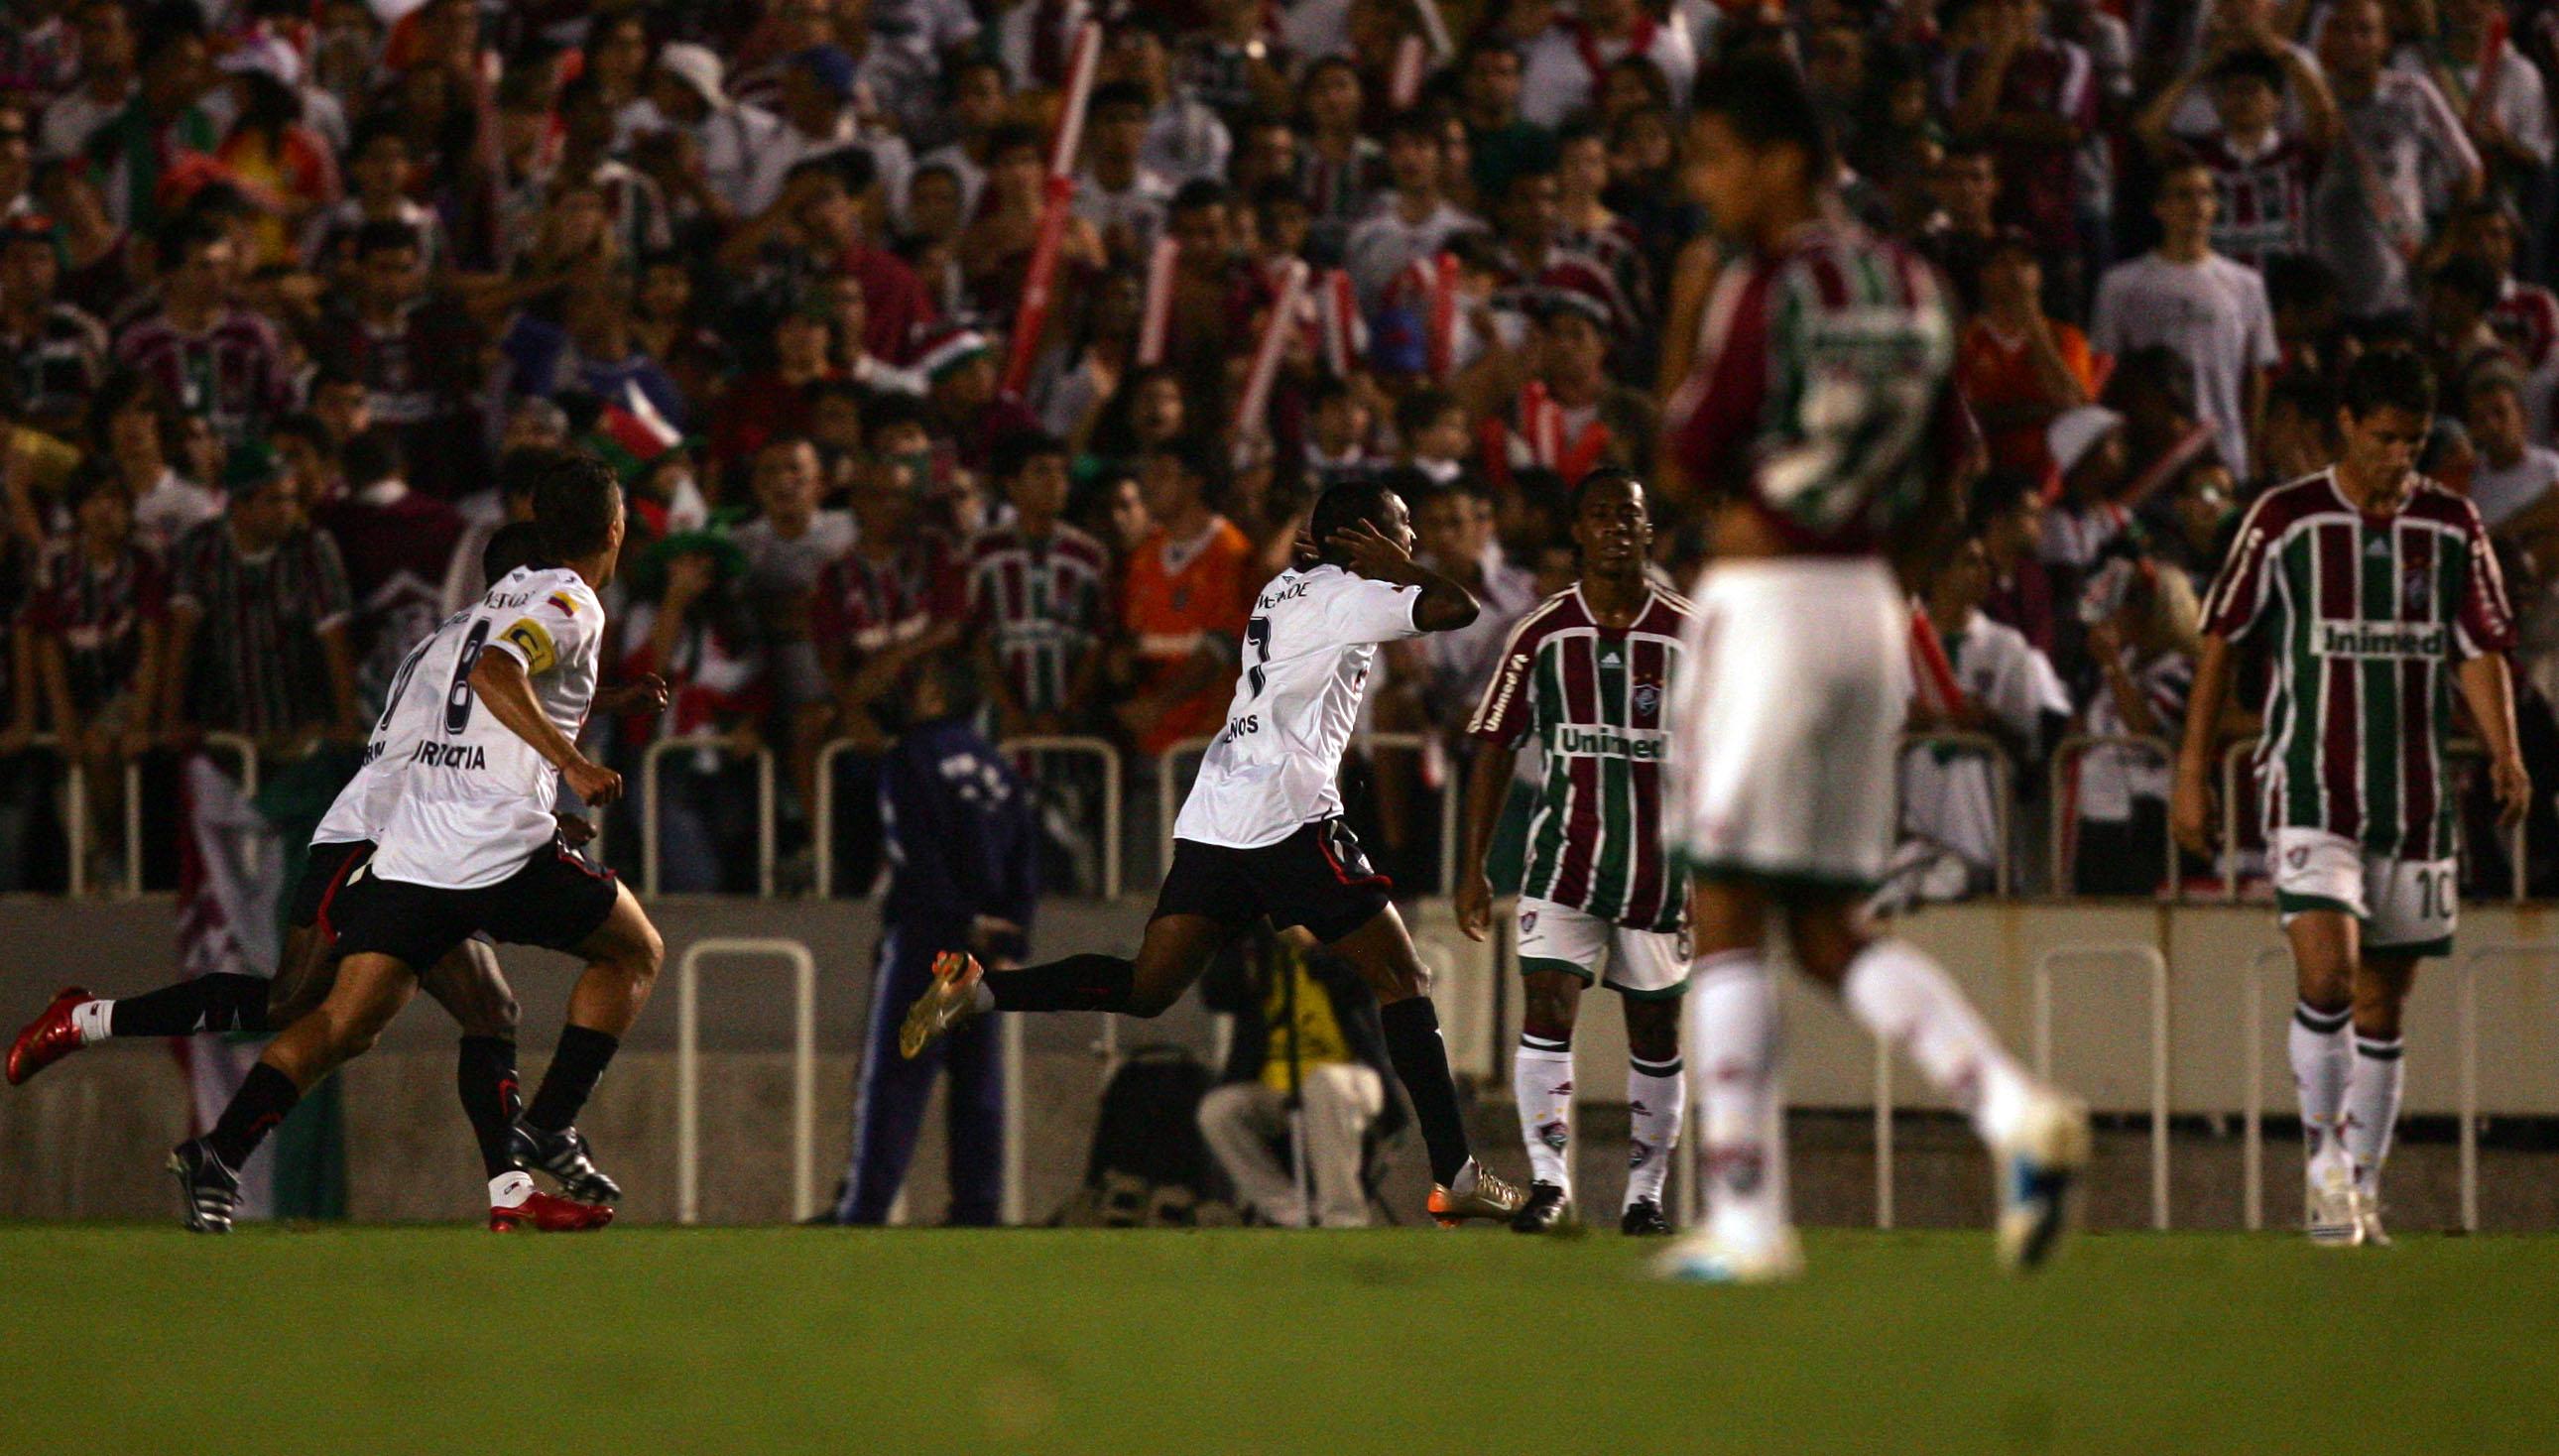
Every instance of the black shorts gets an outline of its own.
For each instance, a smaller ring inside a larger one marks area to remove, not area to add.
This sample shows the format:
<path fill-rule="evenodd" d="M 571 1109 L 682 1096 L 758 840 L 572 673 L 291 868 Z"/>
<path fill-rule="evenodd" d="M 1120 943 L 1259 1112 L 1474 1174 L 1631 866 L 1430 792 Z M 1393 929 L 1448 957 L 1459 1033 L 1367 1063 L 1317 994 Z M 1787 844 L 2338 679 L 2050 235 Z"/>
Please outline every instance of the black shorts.
<path fill-rule="evenodd" d="M 335 897 L 355 868 L 371 857 L 376 847 L 372 840 L 313 844 L 309 849 L 301 872 L 291 892 L 288 924 L 296 930 L 322 926 L 330 920 Z"/>
<path fill-rule="evenodd" d="M 1153 915 L 1198 915 L 1235 927 L 1266 915 L 1276 930 L 1303 927 L 1319 942 L 1329 946 L 1364 925 L 1390 904 L 1391 880 L 1374 870 L 1347 823 L 1337 817 L 1307 823 L 1274 844 L 1245 849 L 1178 839 Z"/>
<path fill-rule="evenodd" d="M 532 855 L 514 875 L 493 885 L 470 889 L 449 889 L 354 873 L 335 897 L 331 909 L 341 957 L 369 953 L 388 954 L 414 970 L 425 970 L 477 932 L 503 943 L 573 951 L 607 921 L 618 898 L 618 885 L 611 871 L 598 870 L 556 843 Z"/>

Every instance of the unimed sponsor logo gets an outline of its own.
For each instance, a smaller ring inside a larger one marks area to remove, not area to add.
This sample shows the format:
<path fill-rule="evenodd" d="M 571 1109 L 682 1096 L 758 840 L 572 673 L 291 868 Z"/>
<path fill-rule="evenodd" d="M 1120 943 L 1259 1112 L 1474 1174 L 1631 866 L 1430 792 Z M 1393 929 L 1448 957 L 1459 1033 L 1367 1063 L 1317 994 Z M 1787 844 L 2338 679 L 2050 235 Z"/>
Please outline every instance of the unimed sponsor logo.
<path fill-rule="evenodd" d="M 1640 761 L 1667 761 L 1670 737 L 1662 731 L 1605 727 L 1585 727 L 1568 724 L 1560 727 L 1554 751 L 1564 755 L 1619 757 Z"/>
<path fill-rule="evenodd" d="M 2318 625 L 2316 652 L 2329 656 L 2399 658 L 2436 658 L 2448 655 L 2447 627 L 2442 624 L 2408 624 L 2322 620 Z"/>

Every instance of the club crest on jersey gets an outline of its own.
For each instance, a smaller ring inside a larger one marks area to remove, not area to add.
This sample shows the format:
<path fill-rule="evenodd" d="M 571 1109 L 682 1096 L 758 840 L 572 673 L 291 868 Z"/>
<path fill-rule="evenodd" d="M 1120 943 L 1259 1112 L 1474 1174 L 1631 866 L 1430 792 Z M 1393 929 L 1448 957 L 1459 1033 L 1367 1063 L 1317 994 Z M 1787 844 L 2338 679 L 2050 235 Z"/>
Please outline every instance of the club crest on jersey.
<path fill-rule="evenodd" d="M 1661 690 L 1658 684 L 1646 682 L 1636 686 L 1632 695 L 1634 707 L 1640 713 L 1648 716 L 1657 712 L 1661 698 Z"/>
<path fill-rule="evenodd" d="M 2300 870 L 2306 865 L 2309 853 L 2307 847 L 2296 847 L 2289 850 L 2287 854 L 2287 861 L 2290 867 L 2295 870 Z"/>
<path fill-rule="evenodd" d="M 2427 604 L 2430 573 L 2420 568 L 2411 567 L 2403 573 L 2403 589 L 2402 593 L 2403 613 L 2416 616 L 2424 612 Z"/>
<path fill-rule="evenodd" d="M 1539 917 L 1539 912 L 1533 910 L 1524 912 L 1519 916 L 1519 933 L 1524 937 L 1534 933 Z"/>

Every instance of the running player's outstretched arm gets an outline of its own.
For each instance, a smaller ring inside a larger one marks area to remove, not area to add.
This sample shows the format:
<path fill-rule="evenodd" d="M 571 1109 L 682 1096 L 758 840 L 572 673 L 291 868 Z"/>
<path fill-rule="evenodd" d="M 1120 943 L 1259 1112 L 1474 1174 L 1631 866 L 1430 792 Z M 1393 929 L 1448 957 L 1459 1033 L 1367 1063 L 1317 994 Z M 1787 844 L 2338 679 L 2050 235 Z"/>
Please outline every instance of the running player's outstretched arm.
<path fill-rule="evenodd" d="M 494 643 L 479 655 L 468 679 L 479 700 L 503 725 L 527 743 L 561 774 L 583 802 L 604 808 L 620 797 L 622 785 L 620 775 L 590 762 L 544 713 L 534 698 L 525 661 Z"/>
<path fill-rule="evenodd" d="M 2183 742 L 2176 768 L 2171 807 L 2172 829 L 2179 842 L 2193 853 L 2208 854 L 2210 849 L 2206 827 L 2210 810 L 2209 793 L 2220 718 L 2228 694 L 2231 672 L 2231 656 L 2229 641 L 2215 632 L 2202 637 L 2188 701 Z"/>
<path fill-rule="evenodd" d="M 1415 630 L 1426 633 L 1455 630 L 1471 624 L 1480 613 L 1480 605 L 1462 585 L 1414 560 L 1401 544 L 1385 535 L 1371 521 L 1361 520 L 1335 534 L 1329 544 L 1350 554 L 1350 569 L 1359 576 L 1422 590 L 1411 612 Z"/>

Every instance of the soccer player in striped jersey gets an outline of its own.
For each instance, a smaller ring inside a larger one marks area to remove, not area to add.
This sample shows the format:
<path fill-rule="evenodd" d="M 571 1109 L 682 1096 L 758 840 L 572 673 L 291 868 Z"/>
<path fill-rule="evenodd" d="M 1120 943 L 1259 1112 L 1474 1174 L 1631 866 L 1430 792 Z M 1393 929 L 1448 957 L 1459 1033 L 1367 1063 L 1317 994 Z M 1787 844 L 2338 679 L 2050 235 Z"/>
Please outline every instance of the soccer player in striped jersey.
<path fill-rule="evenodd" d="M 1763 951 L 1772 924 L 1783 922 L 1797 964 L 1840 993 L 1856 1019 L 1910 1057 L 1993 1148 L 2002 1257 L 2015 1268 L 2036 1263 L 2051 1249 L 2088 1143 L 2085 1109 L 2028 1076 L 1939 966 L 1912 946 L 1874 933 L 1862 915 L 1894 829 L 1894 763 L 1909 690 L 1907 606 L 1883 550 L 1914 557 L 1963 512 L 1956 498 L 1974 437 L 1952 384 L 1953 323 L 1935 274 L 1919 258 L 1841 219 L 1825 131 L 1800 74 L 1782 58 L 1745 55 L 1700 78 L 1688 154 L 1692 188 L 1713 218 L 1725 250 L 1710 283 L 1690 374 L 1667 410 L 1675 480 L 1705 497 L 1714 560 L 1700 578 L 1669 709 L 1677 737 L 1664 803 L 1667 843 L 1692 874 L 1690 1050 L 1712 1073 L 1698 1089 L 1710 1207 L 1709 1226 L 1668 1250 L 1659 1266 L 1668 1277 L 1751 1283 L 1790 1277 L 1801 1265 L 1783 1178 L 1775 994 Z"/>
<path fill-rule="evenodd" d="M 1544 756 L 1516 911 L 1517 943 L 1526 993 L 1523 1033 L 1513 1068 L 1514 1092 L 1535 1180 L 1513 1230 L 1544 1233 L 1571 1219 L 1572 1038 L 1582 986 L 1596 981 L 1620 993 L 1629 1047 L 1630 1169 L 1619 1222 L 1626 1235 L 1670 1234 L 1660 1199 L 1687 1102 L 1678 1022 L 1689 969 L 1684 938 L 1687 881 L 1667 860 L 1661 837 L 1661 782 L 1671 746 L 1665 699 L 1691 613 L 1686 599 L 1652 585 L 1645 575 L 1653 531 L 1646 490 L 1630 472 L 1604 467 L 1585 476 L 1574 489 L 1570 529 L 1581 563 L 1578 583 L 1529 612 L 1514 629 L 1468 730 L 1480 743 L 1469 778 L 1456 913 L 1461 930 L 1480 941 L 1490 928 L 1493 892 L 1484 866 L 1512 778 L 1513 751 L 1535 734 Z"/>
<path fill-rule="evenodd" d="M 1135 956 L 1087 953 L 1020 969 L 985 971 L 972 954 L 952 949 L 936 958 L 934 986 L 910 1006 L 899 1046 L 909 1056 L 984 1012 L 1097 1010 L 1154 1017 L 1180 998 L 1218 949 L 1258 918 L 1298 943 L 1321 944 L 1352 966 L 1377 995 L 1388 1054 L 1413 1104 L 1433 1172 L 1427 1210 L 1443 1228 L 1470 1219 L 1511 1219 L 1524 1201 L 1520 1190 L 1476 1162 L 1471 1152 L 1424 967 L 1388 890 L 1342 819 L 1338 775 L 1379 645 L 1466 627 L 1480 610 L 1465 587 L 1412 558 L 1413 531 L 1403 499 L 1380 484 L 1357 482 L 1329 487 L 1312 508 L 1309 529 L 1322 554 L 1274 578 L 1253 599 L 1240 671 L 1225 719 L 1173 827 L 1175 852 Z"/>
<path fill-rule="evenodd" d="M 2420 959 L 2449 952 L 2456 917 L 2455 795 L 2444 765 L 2457 690 L 2487 753 L 2494 792 L 2507 826 L 2524 813 L 2531 786 L 2519 752 L 2508 662 L 2515 630 L 2493 553 L 2476 508 L 2413 469 L 2435 409 L 2435 380 L 2417 355 L 2391 350 L 2363 355 L 2346 371 L 2338 417 L 2339 455 L 2332 468 L 2263 495 L 2251 509 L 2204 605 L 2205 629 L 2175 785 L 2172 826 L 2189 848 L 2203 849 L 2218 742 L 2213 728 L 2230 693 L 2234 643 L 2262 643 L 2274 661 L 2257 761 L 2279 912 L 2295 958 L 2299 999 L 2288 1042 L 2306 1128 L 2306 1229 L 2315 1242 L 2335 1246 L 2384 1241 L 2377 1187 L 2398 1111 L 2403 1075 L 2401 1013 Z"/>

